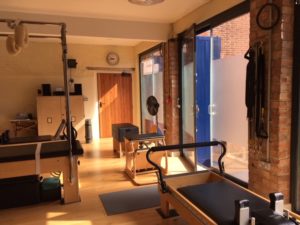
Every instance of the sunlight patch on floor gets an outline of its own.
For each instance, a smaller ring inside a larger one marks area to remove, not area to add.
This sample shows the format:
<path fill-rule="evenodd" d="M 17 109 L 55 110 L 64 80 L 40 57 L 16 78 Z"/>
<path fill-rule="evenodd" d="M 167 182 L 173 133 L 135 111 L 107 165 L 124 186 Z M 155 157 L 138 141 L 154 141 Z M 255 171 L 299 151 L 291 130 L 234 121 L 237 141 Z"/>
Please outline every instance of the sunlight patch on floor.
<path fill-rule="evenodd" d="M 184 163 L 183 163 L 181 158 L 179 157 L 168 157 L 168 174 L 170 175 L 174 174 L 185 173 L 189 171 L 189 170 Z"/>
<path fill-rule="evenodd" d="M 61 216 L 68 214 L 65 212 L 48 212 L 46 216 L 47 219 L 51 219 Z"/>
<path fill-rule="evenodd" d="M 91 221 L 87 220 L 63 220 L 59 221 L 56 220 L 52 221 L 47 221 L 47 224 L 45 225 L 67 225 L 65 224 L 70 225 L 78 225 L 76 224 L 85 225 L 93 225 L 93 223 Z"/>

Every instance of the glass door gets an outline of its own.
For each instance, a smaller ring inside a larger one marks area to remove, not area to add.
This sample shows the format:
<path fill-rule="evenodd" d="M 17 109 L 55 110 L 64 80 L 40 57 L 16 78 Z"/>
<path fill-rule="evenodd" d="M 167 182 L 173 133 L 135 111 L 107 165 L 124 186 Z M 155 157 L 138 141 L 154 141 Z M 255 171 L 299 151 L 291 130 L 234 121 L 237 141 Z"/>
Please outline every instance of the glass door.
<path fill-rule="evenodd" d="M 141 127 L 142 133 L 151 133 L 156 132 L 163 133 L 164 129 L 164 115 L 163 92 L 163 62 L 162 45 L 158 45 L 160 46 L 155 47 L 149 51 L 141 54 L 140 59 L 140 67 L 141 101 L 141 120 L 142 122 Z M 147 104 L 147 100 L 149 96 L 153 96 L 156 98 L 159 105 L 158 111 L 156 116 L 151 115 L 148 110 Z"/>
<path fill-rule="evenodd" d="M 182 38 L 181 45 L 181 106 L 181 143 L 191 143 L 195 142 L 195 106 L 194 95 L 195 91 L 194 87 L 195 79 L 195 72 L 194 55 L 195 53 L 194 48 L 195 34 L 194 30 L 194 26 L 185 32 Z M 196 158 L 194 149 L 183 149 L 183 154 L 188 161 L 195 167 L 196 163 L 195 156 Z"/>
<path fill-rule="evenodd" d="M 249 13 L 228 21 L 213 28 L 211 32 L 214 39 L 212 48 L 220 52 L 219 57 L 212 58 L 211 65 L 211 100 L 210 104 L 211 124 L 211 140 L 222 140 L 227 142 L 227 152 L 224 158 L 226 174 L 227 173 L 248 183 L 248 129 L 247 112 L 245 104 L 245 94 L 246 74 L 247 60 L 243 57 L 249 46 Z M 212 152 L 213 165 L 217 164 L 217 159 L 220 153 L 216 148 Z M 234 32 L 239 29 L 239 32 Z"/>
<path fill-rule="evenodd" d="M 195 95 L 196 113 L 195 111 L 196 125 L 195 129 L 196 135 L 196 142 L 206 142 L 211 140 L 211 117 L 210 113 L 211 109 L 210 107 L 211 83 L 211 62 L 215 59 L 220 58 L 220 50 L 219 39 L 212 37 L 210 31 L 206 31 L 196 36 L 196 58 L 195 63 L 196 67 L 195 82 Z M 211 149 L 209 146 L 204 148 L 198 148 L 196 151 L 197 164 L 200 164 L 208 167 L 211 166 Z"/>

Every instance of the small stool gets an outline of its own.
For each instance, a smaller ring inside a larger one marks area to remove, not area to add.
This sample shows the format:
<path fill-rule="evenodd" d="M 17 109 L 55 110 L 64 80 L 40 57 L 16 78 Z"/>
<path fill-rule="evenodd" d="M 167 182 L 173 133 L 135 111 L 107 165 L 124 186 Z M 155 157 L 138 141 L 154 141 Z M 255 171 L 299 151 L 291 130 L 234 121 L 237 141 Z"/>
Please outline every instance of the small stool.
<path fill-rule="evenodd" d="M 137 180 L 135 176 L 146 173 L 151 173 L 155 172 L 155 168 L 147 161 L 146 156 L 147 151 L 152 147 L 161 145 L 165 145 L 165 136 L 157 133 L 147 133 L 149 134 L 129 135 L 125 135 L 125 148 L 126 162 L 125 171 L 129 177 L 134 183 L 138 185 L 145 184 L 150 184 L 155 183 L 158 181 L 150 182 L 142 183 Z M 167 152 L 166 151 L 162 152 L 159 152 L 153 155 L 152 160 L 160 166 L 162 158 L 165 158 L 165 164 L 162 169 L 164 173 L 167 173 L 168 165 Z"/>
<path fill-rule="evenodd" d="M 127 135 L 137 135 L 139 132 L 139 128 L 136 126 L 132 124 L 128 123 L 121 123 L 117 124 L 112 124 L 112 128 L 113 144 L 113 149 L 115 153 L 116 153 L 121 157 L 124 155 L 125 149 L 124 137 Z"/>

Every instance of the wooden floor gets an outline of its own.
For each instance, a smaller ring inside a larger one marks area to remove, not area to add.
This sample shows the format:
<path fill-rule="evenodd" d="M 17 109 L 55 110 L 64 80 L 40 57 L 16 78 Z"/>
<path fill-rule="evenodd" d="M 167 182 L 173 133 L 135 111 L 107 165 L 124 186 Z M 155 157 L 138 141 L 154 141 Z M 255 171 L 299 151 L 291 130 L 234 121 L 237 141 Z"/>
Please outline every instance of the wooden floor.
<path fill-rule="evenodd" d="M 84 144 L 85 154 L 80 160 L 80 165 L 79 169 L 81 202 L 67 205 L 61 205 L 58 201 L 10 209 L 0 210 L 0 225 L 15 225 L 19 224 L 26 225 L 32 224 L 41 225 L 77 225 L 81 224 L 86 225 L 112 225 L 116 224 L 131 225 L 187 225 L 180 217 L 168 219 L 162 219 L 154 208 L 142 210 L 111 216 L 107 216 L 98 195 L 102 193 L 106 193 L 116 191 L 136 188 L 124 173 L 124 159 L 117 158 L 113 155 L 111 139 L 105 139 L 90 145 Z M 177 172 L 184 172 L 185 168 L 177 166 L 173 169 Z M 153 179 L 153 176 L 149 176 L 145 179 Z M 170 170 L 172 171 L 172 166 Z"/>

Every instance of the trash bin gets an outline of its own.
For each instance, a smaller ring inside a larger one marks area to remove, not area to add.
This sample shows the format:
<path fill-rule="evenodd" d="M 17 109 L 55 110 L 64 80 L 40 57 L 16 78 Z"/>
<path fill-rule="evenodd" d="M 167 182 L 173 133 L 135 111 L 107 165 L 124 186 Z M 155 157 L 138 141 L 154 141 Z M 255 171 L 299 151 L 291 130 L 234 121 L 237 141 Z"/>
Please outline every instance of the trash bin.
<path fill-rule="evenodd" d="M 91 143 L 93 138 L 92 135 L 92 126 L 91 119 L 86 119 L 85 122 L 85 135 L 86 143 Z"/>

